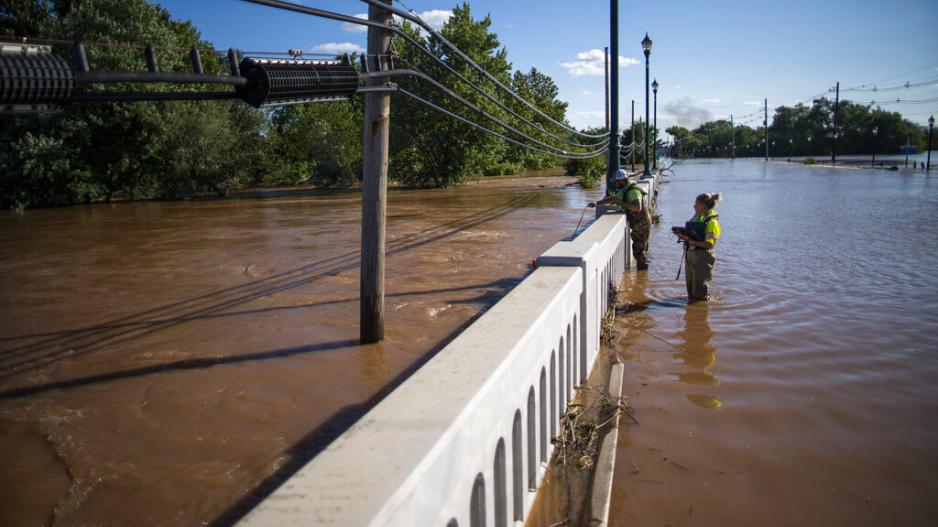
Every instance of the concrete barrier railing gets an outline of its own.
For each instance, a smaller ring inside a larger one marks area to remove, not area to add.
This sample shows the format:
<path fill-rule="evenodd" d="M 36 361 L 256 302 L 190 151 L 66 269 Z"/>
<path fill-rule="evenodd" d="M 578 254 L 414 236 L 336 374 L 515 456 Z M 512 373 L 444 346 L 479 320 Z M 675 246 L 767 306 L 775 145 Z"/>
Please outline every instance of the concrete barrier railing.
<path fill-rule="evenodd" d="M 560 417 L 574 394 L 574 387 L 585 381 L 598 353 L 601 318 L 606 309 L 609 287 L 617 285 L 627 266 L 626 225 L 623 215 L 601 216 L 573 241 L 557 243 L 538 260 L 541 266 L 356 423 L 241 520 L 243 526 L 329 525 L 334 526 L 503 526 L 525 521 L 552 453 L 551 437 L 557 434 Z"/>
<path fill-rule="evenodd" d="M 581 268 L 583 284 L 581 296 L 581 311 L 585 314 L 581 318 L 581 347 L 586 350 L 585 357 L 586 362 L 581 369 L 584 375 L 579 382 L 585 381 L 588 371 L 599 351 L 601 319 L 607 308 L 608 294 L 609 287 L 618 288 L 618 283 L 629 264 L 631 252 L 627 243 L 628 237 L 627 223 L 624 214 L 608 214 L 600 217 L 574 240 L 558 242 L 538 258 L 538 266 L 573 266 Z"/>

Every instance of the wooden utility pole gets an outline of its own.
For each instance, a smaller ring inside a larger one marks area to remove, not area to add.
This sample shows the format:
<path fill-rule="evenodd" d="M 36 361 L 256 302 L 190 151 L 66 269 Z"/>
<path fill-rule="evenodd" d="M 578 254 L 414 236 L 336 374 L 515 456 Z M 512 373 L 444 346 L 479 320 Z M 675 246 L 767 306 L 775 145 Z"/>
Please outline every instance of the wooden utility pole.
<path fill-rule="evenodd" d="M 833 111 L 833 123 L 832 146 L 832 164 L 836 164 L 836 153 L 838 134 L 838 119 L 839 97 L 839 80 L 836 84 L 836 88 L 835 101 Z"/>
<path fill-rule="evenodd" d="M 387 182 L 389 141 L 390 93 L 366 93 L 364 114 L 361 251 L 360 294 L 360 341 L 364 344 L 381 341 L 384 337 L 384 294 Z M 381 28 L 369 26 L 366 62 L 373 71 L 382 71 L 390 53 L 391 34 Z M 389 26 L 392 22 L 392 15 L 389 11 L 370 5 L 368 19 Z M 367 86 L 382 86 L 387 80 L 387 76 L 368 79 Z M 384 0 L 390 7 L 393 0 Z"/>
<path fill-rule="evenodd" d="M 731 159 L 735 159 L 735 130 L 733 118 L 733 114 L 730 115 L 731 133 L 731 147 L 732 151 L 731 155 Z"/>
<path fill-rule="evenodd" d="M 764 125 L 765 147 L 765 161 L 768 161 L 769 157 L 769 145 L 768 136 L 767 113 L 767 97 L 764 103 Z"/>

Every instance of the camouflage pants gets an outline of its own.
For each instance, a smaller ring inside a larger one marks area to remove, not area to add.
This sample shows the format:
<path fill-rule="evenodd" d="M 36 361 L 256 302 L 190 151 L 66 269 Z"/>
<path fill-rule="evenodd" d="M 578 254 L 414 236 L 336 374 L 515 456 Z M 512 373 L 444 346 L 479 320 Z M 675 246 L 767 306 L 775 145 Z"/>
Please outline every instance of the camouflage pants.
<path fill-rule="evenodd" d="M 685 275 L 687 292 L 689 301 L 708 300 L 709 298 L 710 284 L 715 263 L 715 258 L 712 250 L 693 249 L 687 251 L 685 259 Z"/>
<path fill-rule="evenodd" d="M 645 211 L 636 214 L 628 213 L 627 216 L 632 242 L 632 251 L 635 257 L 638 269 L 647 268 L 647 255 L 649 243 L 650 227 L 650 219 Z"/>

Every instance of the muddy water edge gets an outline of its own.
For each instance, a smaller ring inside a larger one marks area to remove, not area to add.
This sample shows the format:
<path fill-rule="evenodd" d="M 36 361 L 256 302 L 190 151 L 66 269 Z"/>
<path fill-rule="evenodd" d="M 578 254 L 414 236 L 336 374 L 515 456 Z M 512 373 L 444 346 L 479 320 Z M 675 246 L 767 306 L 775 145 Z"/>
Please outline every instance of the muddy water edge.
<path fill-rule="evenodd" d="M 627 364 L 625 390 L 639 422 L 620 437 L 610 526 L 828 526 L 924 526 L 938 523 L 938 326 L 938 287 L 933 256 L 938 238 L 938 180 L 921 172 L 815 168 L 774 162 L 726 161 L 680 163 L 669 183 L 662 186 L 658 209 L 663 221 L 652 230 L 652 270 L 633 275 L 618 298 L 617 330 L 625 335 L 616 350 Z M 709 304 L 686 305 L 683 279 L 674 281 L 682 251 L 666 228 L 689 220 L 696 193 L 724 192 L 724 202 L 718 207 L 724 234 L 718 245 L 713 297 Z"/>
<path fill-rule="evenodd" d="M 294 191 L 218 201 L 118 204 L 31 211 L 0 219 L 0 525 L 193 525 L 229 522 L 259 496 L 306 461 L 529 272 L 529 261 L 573 231 L 585 203 L 599 194 L 572 186 L 572 178 L 547 177 L 472 183 L 457 189 L 389 192 L 386 341 L 378 345 L 358 346 L 358 282 L 360 198 L 357 193 L 310 195 Z"/>

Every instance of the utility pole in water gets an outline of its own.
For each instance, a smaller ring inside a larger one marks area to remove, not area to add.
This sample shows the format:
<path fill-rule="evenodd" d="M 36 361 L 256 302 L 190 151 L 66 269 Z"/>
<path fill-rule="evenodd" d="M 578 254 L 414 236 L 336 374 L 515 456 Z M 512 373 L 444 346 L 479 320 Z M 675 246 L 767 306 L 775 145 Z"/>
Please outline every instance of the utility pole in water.
<path fill-rule="evenodd" d="M 619 162 L 620 149 L 618 127 L 618 93 L 619 70 L 618 63 L 619 52 L 618 33 L 618 0 L 610 0 L 610 30 L 611 52 L 613 59 L 613 67 L 611 68 L 610 87 L 611 96 L 610 101 L 611 106 L 609 136 L 609 155 L 607 165 L 607 185 L 606 189 L 607 196 L 613 187 L 613 176 L 620 167 Z"/>
<path fill-rule="evenodd" d="M 731 131 L 731 159 L 735 159 L 735 131 L 733 117 L 732 113 L 730 117 Z"/>
<path fill-rule="evenodd" d="M 363 145 L 363 161 L 360 292 L 360 341 L 364 344 L 380 342 L 384 337 L 385 224 L 387 200 L 387 185 L 389 138 L 390 93 L 365 93 Z M 391 36 L 388 32 L 378 27 L 369 26 L 366 61 L 371 61 L 373 71 L 382 71 L 390 51 Z M 391 12 L 370 4 L 368 19 L 388 26 L 393 22 Z M 387 77 L 377 77 L 367 80 L 367 86 L 381 86 L 387 81 Z M 393 0 L 383 0 L 390 7 Z"/>
<path fill-rule="evenodd" d="M 767 97 L 764 103 L 764 123 L 763 121 L 764 126 L 765 146 L 765 161 L 768 161 L 769 157 L 769 144 L 768 137 L 767 114 Z"/>
<path fill-rule="evenodd" d="M 839 80 L 836 84 L 836 88 L 835 101 L 833 111 L 833 123 L 832 146 L 832 164 L 836 164 L 836 152 L 838 133 L 838 119 L 839 97 Z"/>

